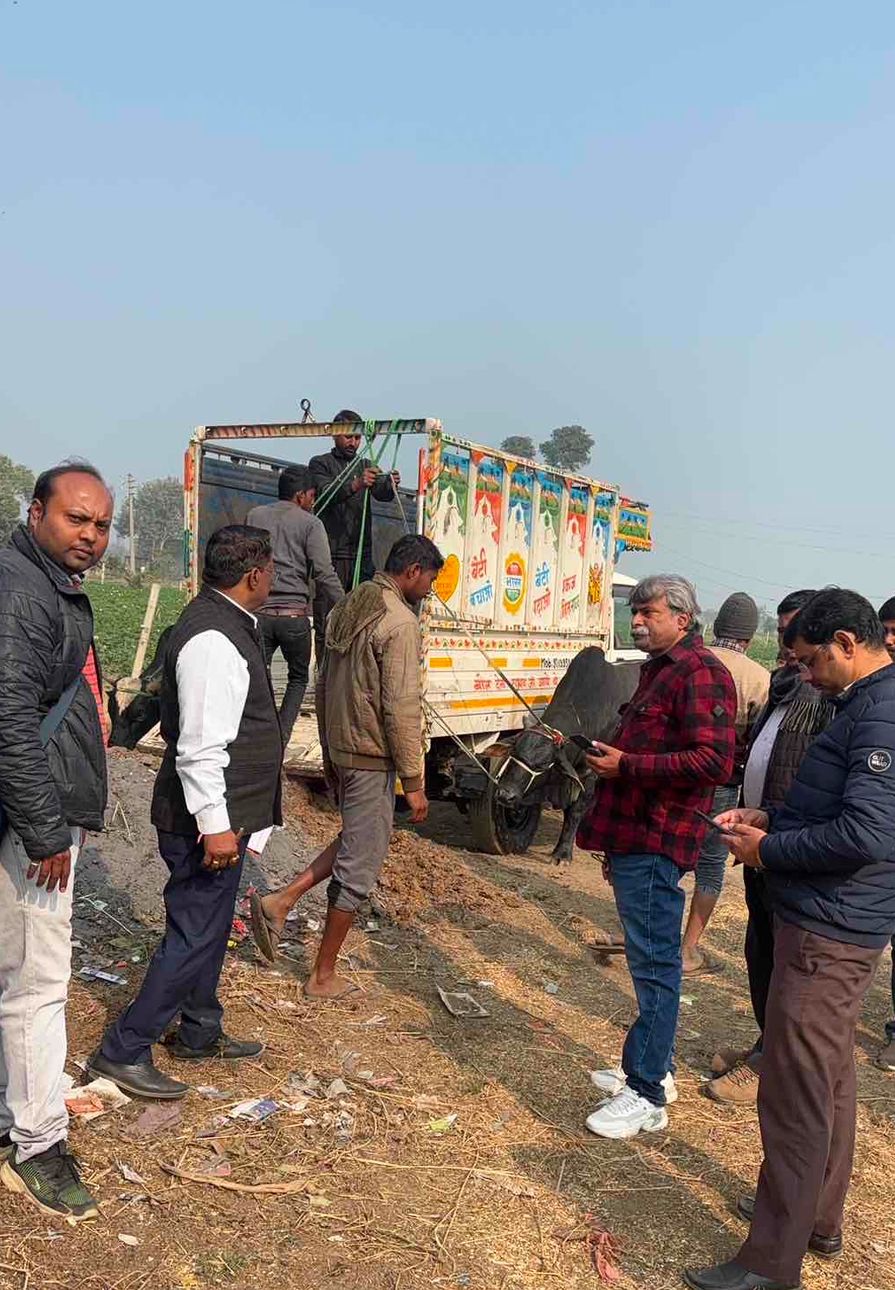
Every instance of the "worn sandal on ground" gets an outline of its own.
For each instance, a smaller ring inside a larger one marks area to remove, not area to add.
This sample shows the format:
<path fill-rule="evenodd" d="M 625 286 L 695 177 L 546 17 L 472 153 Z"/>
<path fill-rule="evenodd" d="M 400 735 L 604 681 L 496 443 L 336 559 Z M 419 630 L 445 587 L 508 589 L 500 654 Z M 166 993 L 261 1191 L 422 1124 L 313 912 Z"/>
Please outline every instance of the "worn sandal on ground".
<path fill-rule="evenodd" d="M 281 935 L 273 921 L 266 916 L 263 909 L 262 898 L 257 892 L 252 892 L 249 897 L 250 903 L 250 913 L 253 938 L 258 949 L 267 962 L 273 965 L 276 961 L 276 947 Z"/>
<path fill-rule="evenodd" d="M 696 954 L 697 960 L 696 964 L 691 967 L 684 966 L 682 970 L 683 976 L 689 977 L 714 974 L 720 972 L 723 966 L 721 962 L 710 957 L 703 950 L 697 950 Z"/>

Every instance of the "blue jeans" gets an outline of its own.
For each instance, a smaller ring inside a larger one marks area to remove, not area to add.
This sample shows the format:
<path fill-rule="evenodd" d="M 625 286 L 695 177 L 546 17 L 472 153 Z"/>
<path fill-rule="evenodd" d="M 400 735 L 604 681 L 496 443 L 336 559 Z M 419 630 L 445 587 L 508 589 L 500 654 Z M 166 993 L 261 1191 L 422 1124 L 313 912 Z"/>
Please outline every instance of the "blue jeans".
<path fill-rule="evenodd" d="M 681 871 L 671 859 L 661 854 L 620 854 L 609 855 L 614 895 L 625 938 L 626 957 L 640 1011 L 625 1040 L 622 1062 L 629 1086 L 654 1105 L 663 1106 L 666 1100 L 661 1081 L 674 1067 L 674 1046 L 679 1010 L 682 973 L 681 928 L 685 899 L 680 886 Z"/>

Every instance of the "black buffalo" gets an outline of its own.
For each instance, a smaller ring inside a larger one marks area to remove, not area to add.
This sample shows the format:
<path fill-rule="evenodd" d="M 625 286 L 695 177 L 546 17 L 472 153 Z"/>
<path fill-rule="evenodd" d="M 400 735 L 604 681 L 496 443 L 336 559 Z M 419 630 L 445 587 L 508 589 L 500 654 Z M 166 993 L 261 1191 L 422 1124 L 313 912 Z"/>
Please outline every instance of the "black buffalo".
<path fill-rule="evenodd" d="M 562 830 L 552 854 L 557 863 L 570 862 L 577 828 L 593 797 L 597 777 L 587 767 L 584 752 L 571 742 L 554 740 L 549 731 L 557 731 L 565 737 L 578 732 L 591 740 L 608 740 L 617 725 L 619 708 L 631 698 L 638 682 L 641 664 L 635 662 L 608 664 L 601 648 L 588 646 L 574 658 L 542 717 L 543 725 L 533 722 L 516 737 L 508 757 L 502 767 L 496 792 L 499 801 L 510 807 L 528 801 L 548 801 L 564 813 Z"/>
<path fill-rule="evenodd" d="M 152 730 L 159 720 L 159 697 L 168 649 L 169 639 L 172 628 L 168 627 L 160 635 L 152 661 L 146 666 L 140 676 L 140 689 L 124 707 L 120 707 L 117 683 L 109 694 L 108 707 L 111 724 L 109 745 L 132 749 Z"/>

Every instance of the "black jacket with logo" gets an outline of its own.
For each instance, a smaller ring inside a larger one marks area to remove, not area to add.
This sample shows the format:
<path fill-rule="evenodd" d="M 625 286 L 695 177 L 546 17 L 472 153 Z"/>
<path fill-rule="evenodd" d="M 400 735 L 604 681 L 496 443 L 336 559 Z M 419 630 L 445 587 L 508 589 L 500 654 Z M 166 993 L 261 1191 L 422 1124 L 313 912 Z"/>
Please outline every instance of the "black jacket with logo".
<path fill-rule="evenodd" d="M 89 597 L 38 546 L 24 525 L 18 527 L 0 557 L 0 797 L 10 825 L 19 835 L 30 858 L 40 860 L 70 847 L 72 825 L 92 830 L 102 829 L 107 796 L 106 758 L 96 701 L 83 676 L 67 714 L 45 749 L 40 745 L 39 728 L 44 716 L 84 668 L 93 639 L 93 618 Z"/>
<path fill-rule="evenodd" d="M 872 947 L 885 945 L 895 931 L 895 666 L 890 665 L 853 684 L 836 702 L 837 714 L 831 724 L 809 745 L 782 807 L 773 813 L 769 835 L 761 842 L 760 855 L 775 912 L 784 920 L 831 939 Z"/>

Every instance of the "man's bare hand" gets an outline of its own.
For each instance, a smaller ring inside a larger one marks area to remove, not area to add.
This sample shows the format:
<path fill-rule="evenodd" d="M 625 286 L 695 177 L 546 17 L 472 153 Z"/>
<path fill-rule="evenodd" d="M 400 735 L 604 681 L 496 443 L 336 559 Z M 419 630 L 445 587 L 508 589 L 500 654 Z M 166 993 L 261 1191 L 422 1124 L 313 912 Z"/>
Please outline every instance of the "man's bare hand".
<path fill-rule="evenodd" d="M 411 808 L 410 818 L 410 822 L 417 824 L 424 822 L 428 816 L 429 803 L 427 798 L 423 789 L 405 792 L 405 798 L 408 804 Z"/>
<path fill-rule="evenodd" d="M 34 860 L 30 861 L 27 873 L 27 878 L 36 882 L 37 887 L 46 887 L 47 892 L 52 892 L 57 889 L 61 892 L 65 892 L 69 881 L 71 869 L 71 851 L 67 849 L 39 861 Z"/>
<path fill-rule="evenodd" d="M 766 832 L 769 826 L 769 815 L 764 811 L 752 808 L 734 808 L 721 813 L 714 817 L 714 822 L 726 830 L 737 824 L 746 825 Z"/>
<path fill-rule="evenodd" d="M 231 829 L 223 832 L 203 835 L 204 857 L 201 867 L 215 871 L 222 870 L 236 865 L 239 861 L 239 837 Z"/>
<path fill-rule="evenodd" d="M 594 754 L 585 752 L 585 759 L 589 768 L 601 779 L 611 779 L 619 777 L 621 773 L 620 767 L 623 754 L 622 751 L 611 746 L 594 740 Z"/>
<path fill-rule="evenodd" d="M 725 838 L 728 846 L 735 858 L 735 863 L 740 863 L 753 868 L 761 868 L 760 849 L 761 842 L 767 835 L 766 830 L 741 823 L 733 823 L 729 826 L 730 831 Z M 757 814 L 764 814 L 760 812 L 753 811 L 746 813 Z"/>

